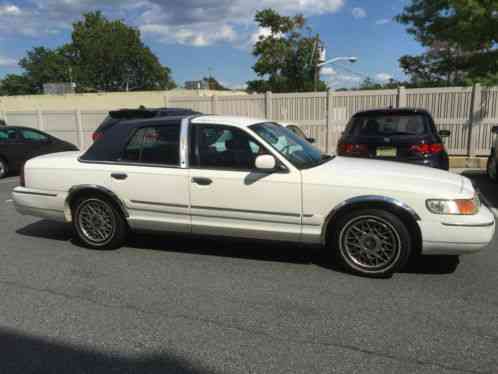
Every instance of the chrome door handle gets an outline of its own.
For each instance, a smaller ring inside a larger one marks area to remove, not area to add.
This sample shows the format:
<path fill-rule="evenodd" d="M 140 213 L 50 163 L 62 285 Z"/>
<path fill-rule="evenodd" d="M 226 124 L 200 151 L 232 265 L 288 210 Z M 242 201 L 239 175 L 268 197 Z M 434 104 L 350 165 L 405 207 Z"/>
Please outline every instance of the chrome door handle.
<path fill-rule="evenodd" d="M 207 186 L 211 184 L 212 184 L 212 180 L 210 178 L 198 177 L 193 177 L 191 182 L 202 186 Z"/>
<path fill-rule="evenodd" d="M 123 173 L 112 173 L 111 176 L 113 179 L 120 180 L 124 180 L 128 177 L 127 174 Z"/>

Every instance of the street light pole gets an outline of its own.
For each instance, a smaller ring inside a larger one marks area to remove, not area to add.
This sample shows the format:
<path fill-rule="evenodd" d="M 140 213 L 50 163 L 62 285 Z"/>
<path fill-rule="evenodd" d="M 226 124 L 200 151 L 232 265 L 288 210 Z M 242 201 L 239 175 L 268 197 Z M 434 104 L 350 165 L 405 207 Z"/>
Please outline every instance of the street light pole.
<path fill-rule="evenodd" d="M 339 61 L 347 61 L 351 63 L 354 63 L 358 61 L 358 59 L 359 58 L 350 56 L 351 57 L 337 57 L 333 58 L 321 63 L 317 64 L 315 68 L 315 77 L 314 82 L 315 92 L 318 91 L 318 83 L 320 75 L 320 68 L 326 65 L 332 64 Z"/>

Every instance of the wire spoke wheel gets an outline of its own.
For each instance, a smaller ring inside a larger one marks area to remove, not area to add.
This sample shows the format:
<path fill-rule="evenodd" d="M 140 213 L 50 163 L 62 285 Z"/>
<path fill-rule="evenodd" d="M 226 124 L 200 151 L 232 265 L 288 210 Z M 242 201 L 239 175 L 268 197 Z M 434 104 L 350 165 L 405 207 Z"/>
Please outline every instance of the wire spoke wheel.
<path fill-rule="evenodd" d="M 114 214 L 112 208 L 104 201 L 97 199 L 89 199 L 82 203 L 78 210 L 78 224 L 81 231 L 87 240 L 96 244 L 102 244 L 111 240 L 114 236 L 116 224 Z"/>
<path fill-rule="evenodd" d="M 380 271 L 390 266 L 399 258 L 401 247 L 401 240 L 397 231 L 390 222 L 380 217 L 374 216 L 360 216 L 354 218 L 345 225 L 341 231 L 339 239 L 340 250 L 347 261 L 359 267 L 369 271 Z"/>

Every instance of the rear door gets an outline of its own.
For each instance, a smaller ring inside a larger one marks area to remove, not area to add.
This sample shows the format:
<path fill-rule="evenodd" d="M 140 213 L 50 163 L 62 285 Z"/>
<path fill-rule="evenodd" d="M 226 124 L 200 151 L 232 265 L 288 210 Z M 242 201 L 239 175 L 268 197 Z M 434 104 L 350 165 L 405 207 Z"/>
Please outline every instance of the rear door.
<path fill-rule="evenodd" d="M 17 128 L 11 127 L 7 127 L 5 128 L 0 128 L 0 155 L 6 159 L 9 165 L 9 168 L 17 170 L 27 159 L 29 150 L 21 140 L 20 135 Z"/>
<path fill-rule="evenodd" d="M 145 125 L 134 130 L 120 158 L 116 163 L 106 166 L 111 189 L 122 199 L 130 215 L 129 222 L 131 226 L 138 229 L 181 232 L 190 232 L 189 199 L 189 170 L 180 166 L 180 135 L 181 123 L 176 122 L 160 125 Z"/>
<path fill-rule="evenodd" d="M 20 141 L 22 142 L 22 147 L 23 147 L 26 159 L 30 159 L 40 155 L 42 155 L 54 152 L 53 148 L 52 141 L 48 135 L 36 130 L 27 128 L 19 128 Z"/>
<path fill-rule="evenodd" d="M 247 132 L 237 127 L 207 123 L 205 124 L 193 124 L 191 128 L 191 179 L 190 188 L 191 200 L 192 232 L 199 234 L 209 234 L 264 239 L 299 241 L 301 234 L 301 175 L 299 170 L 287 168 L 271 173 L 265 173 L 255 170 L 255 159 L 258 155 L 272 153 Z"/>

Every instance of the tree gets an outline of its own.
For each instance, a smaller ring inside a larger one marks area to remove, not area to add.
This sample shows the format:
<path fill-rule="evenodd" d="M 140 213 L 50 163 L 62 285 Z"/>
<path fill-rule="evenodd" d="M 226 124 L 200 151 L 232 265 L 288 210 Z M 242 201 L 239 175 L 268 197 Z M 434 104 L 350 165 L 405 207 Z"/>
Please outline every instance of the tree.
<path fill-rule="evenodd" d="M 205 77 L 204 76 L 203 81 L 206 82 L 209 90 L 225 91 L 229 91 L 229 89 L 225 87 L 218 81 L 213 77 Z"/>
<path fill-rule="evenodd" d="M 498 83 L 497 70 L 498 72 L 498 1 L 494 0 L 412 0 L 397 18 L 398 22 L 408 26 L 407 32 L 411 34 L 424 46 L 428 48 L 427 52 L 419 56 L 403 56 L 400 61 L 401 67 L 411 78 L 414 83 L 419 84 L 423 82 L 434 85 L 452 85 L 469 84 L 475 82 L 481 82 L 492 84 Z"/>
<path fill-rule="evenodd" d="M 35 94 L 43 92 L 43 83 L 75 82 L 79 92 L 98 91 L 157 90 L 170 89 L 176 86 L 172 80 L 170 69 L 161 65 L 159 61 L 149 48 L 144 45 L 140 38 L 140 32 L 119 20 L 111 21 L 106 18 L 99 12 L 83 14 L 83 19 L 73 24 L 72 42 L 53 50 L 43 47 L 38 47 L 28 51 L 26 56 L 20 60 L 19 65 L 24 70 L 22 75 L 13 75 L 6 78 L 2 84 L 2 92 L 9 95 L 20 94 Z"/>
<path fill-rule="evenodd" d="M 283 16 L 272 9 L 266 9 L 256 12 L 255 20 L 261 28 L 269 30 L 270 34 L 266 36 L 260 36 L 253 49 L 253 55 L 258 59 L 253 68 L 260 79 L 247 82 L 248 90 L 252 92 L 262 92 L 268 90 L 275 92 L 287 92 L 291 91 L 302 92 L 314 90 L 314 76 L 316 67 L 319 62 L 319 50 L 323 43 L 318 36 L 305 36 L 301 33 L 305 27 L 306 21 L 302 15 L 297 15 L 293 17 Z M 326 85 L 319 80 L 319 90 L 326 90 Z M 307 28 L 309 34 L 311 29 Z"/>

